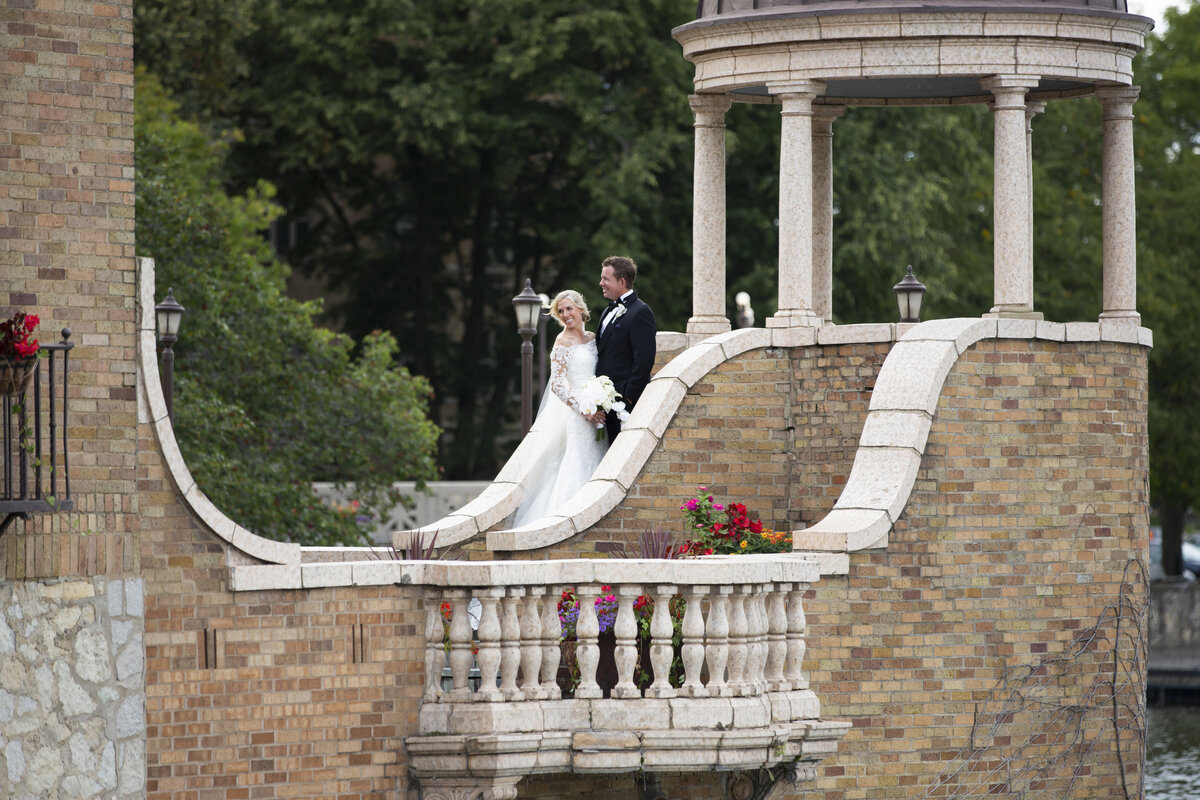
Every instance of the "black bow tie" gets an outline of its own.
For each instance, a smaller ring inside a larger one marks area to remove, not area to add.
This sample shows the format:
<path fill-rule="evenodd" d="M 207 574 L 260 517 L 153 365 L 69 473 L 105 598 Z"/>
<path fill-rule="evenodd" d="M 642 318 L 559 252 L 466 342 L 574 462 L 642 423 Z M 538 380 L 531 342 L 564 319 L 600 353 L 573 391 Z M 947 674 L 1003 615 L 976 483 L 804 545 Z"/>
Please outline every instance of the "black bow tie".
<path fill-rule="evenodd" d="M 622 305 L 622 302 L 618 300 L 615 300 L 610 302 L 607 306 L 606 311 L 610 311 L 617 307 L 617 306 Z"/>

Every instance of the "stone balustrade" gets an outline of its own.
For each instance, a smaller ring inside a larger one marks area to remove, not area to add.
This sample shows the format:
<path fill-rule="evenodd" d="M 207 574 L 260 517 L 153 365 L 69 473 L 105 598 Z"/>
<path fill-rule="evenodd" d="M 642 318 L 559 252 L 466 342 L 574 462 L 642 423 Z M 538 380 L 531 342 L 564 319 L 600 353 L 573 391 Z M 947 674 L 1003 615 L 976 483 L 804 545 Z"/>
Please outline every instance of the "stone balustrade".
<path fill-rule="evenodd" d="M 805 648 L 802 594 L 819 578 L 820 566 L 798 555 L 707 557 L 677 560 L 624 559 L 474 563 L 434 562 L 422 564 L 426 603 L 424 698 L 419 717 L 420 735 L 406 739 L 413 774 L 424 784 L 464 780 L 504 783 L 528 774 L 558 772 L 749 770 L 790 764 L 806 775 L 806 767 L 832 751 L 849 723 L 820 720 L 820 705 L 802 672 Z M 578 599 L 575 646 L 579 683 L 566 694 L 556 679 L 563 653 L 559 600 L 569 587 Z M 616 683 L 608 690 L 597 681 L 602 643 L 596 601 L 603 593 L 612 619 Z M 653 601 L 648 643 L 639 641 L 635 605 L 642 596 Z M 676 650 L 670 609 L 675 598 L 682 597 L 681 645 Z M 639 645 L 649 654 L 638 679 Z M 670 673 L 676 656 L 682 665 L 673 684 Z M 443 673 L 447 664 L 452 678 L 444 686 Z"/>

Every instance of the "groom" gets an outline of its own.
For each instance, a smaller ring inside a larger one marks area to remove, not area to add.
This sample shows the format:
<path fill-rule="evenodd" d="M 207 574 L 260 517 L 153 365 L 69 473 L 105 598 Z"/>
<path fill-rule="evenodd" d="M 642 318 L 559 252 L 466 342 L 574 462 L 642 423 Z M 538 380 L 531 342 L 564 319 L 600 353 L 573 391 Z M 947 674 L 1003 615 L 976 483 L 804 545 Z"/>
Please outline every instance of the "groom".
<path fill-rule="evenodd" d="M 609 376 L 626 405 L 627 409 L 631 410 L 649 381 L 656 354 L 656 322 L 652 311 L 648 305 L 639 299 L 633 288 L 637 273 L 637 266 L 631 258 L 611 255 L 603 261 L 600 282 L 603 296 L 611 302 L 601 316 L 597 339 L 598 357 L 595 374 Z M 616 414 L 608 414 L 604 420 L 610 444 L 620 432 L 621 424 Z"/>

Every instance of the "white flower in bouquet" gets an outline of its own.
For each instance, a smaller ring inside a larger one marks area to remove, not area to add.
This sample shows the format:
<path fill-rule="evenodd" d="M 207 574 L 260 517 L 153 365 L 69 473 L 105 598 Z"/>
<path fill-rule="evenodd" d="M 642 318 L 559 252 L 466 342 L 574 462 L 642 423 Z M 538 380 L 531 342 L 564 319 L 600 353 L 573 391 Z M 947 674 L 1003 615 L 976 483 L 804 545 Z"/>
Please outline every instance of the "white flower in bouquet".
<path fill-rule="evenodd" d="M 600 410 L 609 413 L 615 413 L 621 422 L 625 422 L 629 415 L 623 402 L 618 399 L 622 396 L 616 391 L 611 378 L 601 375 L 593 378 L 582 385 L 579 390 L 577 396 L 582 411 L 585 416 L 590 416 Z M 599 439 L 604 426 L 601 424 L 597 426 L 597 439 Z"/>

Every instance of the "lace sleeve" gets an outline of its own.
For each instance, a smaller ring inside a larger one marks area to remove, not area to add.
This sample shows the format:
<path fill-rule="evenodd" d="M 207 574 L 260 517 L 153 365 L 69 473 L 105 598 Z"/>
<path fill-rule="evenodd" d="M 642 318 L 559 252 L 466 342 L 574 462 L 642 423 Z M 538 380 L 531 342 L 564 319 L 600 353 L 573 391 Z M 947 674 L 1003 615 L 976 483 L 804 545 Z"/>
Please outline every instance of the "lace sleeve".
<path fill-rule="evenodd" d="M 569 356 L 569 349 L 561 346 L 554 346 L 551 355 L 551 375 L 549 386 L 552 392 L 565 404 L 577 413 L 582 413 L 579 402 L 572 396 L 571 388 L 566 375 Z"/>

